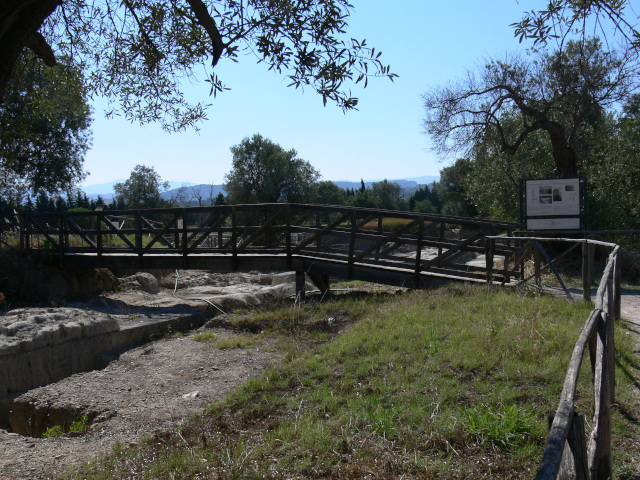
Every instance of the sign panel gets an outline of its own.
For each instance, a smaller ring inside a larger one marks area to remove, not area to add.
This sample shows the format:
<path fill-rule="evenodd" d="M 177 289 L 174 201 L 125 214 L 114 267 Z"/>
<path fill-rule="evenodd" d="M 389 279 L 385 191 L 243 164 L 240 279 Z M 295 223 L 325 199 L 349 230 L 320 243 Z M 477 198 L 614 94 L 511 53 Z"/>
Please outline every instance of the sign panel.
<path fill-rule="evenodd" d="M 581 223 L 581 194 L 579 178 L 570 178 L 566 179 L 548 179 L 526 180 L 526 191 L 525 193 L 527 230 L 567 230 L 580 229 Z"/>

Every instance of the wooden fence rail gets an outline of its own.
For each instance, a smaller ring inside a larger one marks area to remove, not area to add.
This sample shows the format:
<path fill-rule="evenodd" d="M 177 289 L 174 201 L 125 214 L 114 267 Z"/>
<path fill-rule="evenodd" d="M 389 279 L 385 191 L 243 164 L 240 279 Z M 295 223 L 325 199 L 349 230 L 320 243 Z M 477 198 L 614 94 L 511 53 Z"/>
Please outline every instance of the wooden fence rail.
<path fill-rule="evenodd" d="M 614 319 L 619 316 L 620 294 L 620 277 L 619 268 L 620 248 L 617 244 L 588 239 L 553 239 L 529 236 L 526 241 L 531 243 L 534 249 L 541 248 L 540 242 L 572 242 L 583 245 L 583 257 L 589 258 L 591 249 L 597 245 L 611 249 L 595 298 L 594 308 L 588 318 L 575 345 L 566 375 L 558 407 L 550 422 L 550 429 L 542 459 L 535 480 L 575 479 L 606 480 L 612 478 L 611 433 L 611 408 L 615 398 L 615 360 Z M 577 384 L 583 357 L 588 347 L 592 372 L 594 409 L 591 424 L 593 429 L 586 437 L 584 415 L 575 411 L 575 401 Z M 590 299 L 592 252 L 590 264 L 588 260 L 583 261 L 583 286 L 590 291 L 586 299 Z M 505 237 L 487 237 L 487 250 L 491 251 L 493 243 L 505 241 Z M 512 237 L 519 240 L 524 241 L 523 237 Z M 489 268 L 486 275 L 492 275 Z"/>

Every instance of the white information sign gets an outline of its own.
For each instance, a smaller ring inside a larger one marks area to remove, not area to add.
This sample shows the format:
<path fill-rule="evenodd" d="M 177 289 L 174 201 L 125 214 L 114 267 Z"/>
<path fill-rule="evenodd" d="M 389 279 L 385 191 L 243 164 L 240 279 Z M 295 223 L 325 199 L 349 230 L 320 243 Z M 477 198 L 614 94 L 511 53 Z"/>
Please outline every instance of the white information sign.
<path fill-rule="evenodd" d="M 581 204 L 580 191 L 580 179 L 576 178 L 568 179 L 552 179 L 526 180 L 526 207 L 527 229 L 532 230 L 557 229 L 580 229 Z M 532 217 L 544 217 L 542 218 L 530 218 Z"/>

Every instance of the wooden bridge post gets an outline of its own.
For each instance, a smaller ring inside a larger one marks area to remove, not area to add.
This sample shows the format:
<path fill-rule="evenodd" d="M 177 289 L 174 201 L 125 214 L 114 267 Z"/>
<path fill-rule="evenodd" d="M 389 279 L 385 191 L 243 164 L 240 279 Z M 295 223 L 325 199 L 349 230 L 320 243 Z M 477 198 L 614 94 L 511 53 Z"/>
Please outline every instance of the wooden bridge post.
<path fill-rule="evenodd" d="M 58 238 L 59 246 L 58 244 L 59 249 L 60 261 L 61 266 L 64 254 L 65 248 L 64 249 L 65 231 L 64 233 L 65 228 L 64 215 L 65 214 L 61 213 L 59 219 L 59 240 Z"/>
<path fill-rule="evenodd" d="M 232 265 L 233 271 L 237 271 L 239 267 L 238 257 L 237 242 L 237 210 L 235 204 L 232 208 L 232 230 L 231 234 L 232 252 Z"/>
<path fill-rule="evenodd" d="M 97 257 L 98 267 L 102 267 L 102 252 L 103 248 L 102 227 L 102 215 L 99 210 L 96 214 L 96 222 L 97 236 L 96 240 L 97 250 Z"/>
<path fill-rule="evenodd" d="M 32 231 L 31 226 L 31 222 L 28 213 L 24 213 L 25 226 L 24 230 L 25 232 L 25 250 L 30 253 L 32 248 L 31 241 L 31 235 Z"/>
<path fill-rule="evenodd" d="M 424 216 L 420 220 L 419 226 L 417 243 L 416 252 L 415 269 L 414 280 L 414 284 L 413 289 L 420 289 L 420 282 L 421 260 L 421 255 L 423 243 L 424 221 Z"/>
<path fill-rule="evenodd" d="M 291 237 L 292 235 L 291 216 L 291 210 L 290 205 L 291 204 L 287 203 L 285 208 L 286 216 L 286 239 L 285 241 L 286 245 L 287 265 L 290 270 L 292 267 L 292 241 Z"/>
<path fill-rule="evenodd" d="M 305 298 L 305 280 L 304 261 L 301 259 L 293 259 L 293 267 L 295 271 L 296 291 L 296 297 L 300 303 L 304 302 Z"/>
<path fill-rule="evenodd" d="M 493 284 L 494 256 L 495 246 L 495 239 L 491 238 L 485 238 L 485 249 L 486 271 L 486 282 L 488 286 Z"/>

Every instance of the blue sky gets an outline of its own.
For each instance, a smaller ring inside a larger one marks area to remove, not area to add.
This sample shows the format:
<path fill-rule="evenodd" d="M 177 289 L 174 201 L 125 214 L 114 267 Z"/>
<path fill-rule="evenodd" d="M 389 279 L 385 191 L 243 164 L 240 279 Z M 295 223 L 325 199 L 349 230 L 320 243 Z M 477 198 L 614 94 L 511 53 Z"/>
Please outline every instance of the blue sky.
<path fill-rule="evenodd" d="M 128 177 L 135 164 L 153 166 L 163 179 L 188 183 L 222 183 L 231 166 L 230 147 L 240 142 L 244 137 L 259 133 L 286 148 L 296 148 L 300 157 L 310 162 L 326 180 L 397 179 L 437 174 L 445 164 L 430 149 L 429 139 L 422 133 L 423 110 L 421 96 L 429 88 L 455 79 L 484 58 L 523 48 L 514 37 L 510 24 L 520 19 L 524 11 L 544 7 L 544 0 L 452 0 L 448 1 L 412 0 L 353 0 L 354 8 L 348 34 L 359 39 L 366 38 L 368 44 L 383 52 L 382 58 L 399 77 L 393 82 L 383 78 L 370 80 L 367 89 L 352 85 L 352 94 L 360 99 L 359 110 L 343 114 L 341 109 L 329 103 L 324 108 L 321 98 L 310 90 L 301 91 L 286 87 L 287 81 L 256 62 L 253 56 L 240 57 L 239 64 L 223 59 L 216 68 L 218 74 L 231 90 L 209 99 L 209 87 L 205 82 L 188 85 L 188 95 L 212 102 L 207 121 L 201 124 L 199 133 L 193 132 L 167 134 L 156 125 L 138 126 L 121 118 L 104 119 L 104 103 L 94 102 L 93 146 L 86 156 L 85 168 L 90 174 L 83 185 L 99 184 Z"/>

